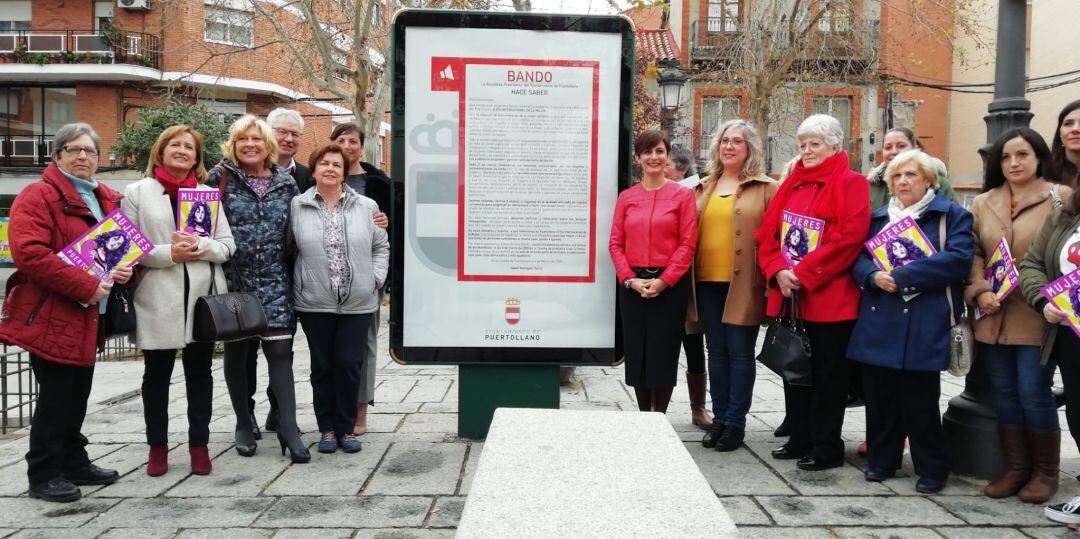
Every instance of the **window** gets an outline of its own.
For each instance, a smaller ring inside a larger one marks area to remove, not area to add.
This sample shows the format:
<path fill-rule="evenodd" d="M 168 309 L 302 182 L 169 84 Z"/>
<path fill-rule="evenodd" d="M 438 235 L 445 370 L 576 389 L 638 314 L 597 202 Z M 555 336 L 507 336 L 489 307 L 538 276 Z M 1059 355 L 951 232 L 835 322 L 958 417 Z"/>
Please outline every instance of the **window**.
<path fill-rule="evenodd" d="M 708 153 L 712 135 L 721 124 L 726 121 L 740 118 L 741 104 L 739 97 L 704 97 L 702 101 L 701 109 L 699 159 L 709 159 Z"/>
<path fill-rule="evenodd" d="M 334 61 L 338 66 L 348 69 L 348 59 L 346 54 L 339 49 L 335 49 L 330 53 Z M 346 82 L 350 79 L 346 76 L 336 71 L 332 74 L 334 78 L 340 81 Z"/>
<path fill-rule="evenodd" d="M 850 3 L 837 3 L 823 8 L 826 10 L 818 21 L 818 30 L 823 33 L 852 33 L 854 30 L 854 6 Z"/>
<path fill-rule="evenodd" d="M 238 119 L 247 113 L 246 99 L 242 99 L 226 101 L 220 101 L 212 99 L 198 99 L 197 104 L 212 113 L 216 114 L 226 126 Z"/>
<path fill-rule="evenodd" d="M 30 0 L 0 0 L 0 32 L 10 32 L 29 31 L 31 28 L 31 4 Z"/>
<path fill-rule="evenodd" d="M 75 121 L 75 103 L 76 93 L 74 88 L 47 88 L 9 87 L 0 89 L 0 166 L 43 166 L 51 160 L 51 143 L 56 130 L 61 126 Z"/>
<path fill-rule="evenodd" d="M 741 21 L 742 9 L 742 0 L 708 0 L 708 9 L 707 32 L 734 32 L 738 31 L 738 25 Z"/>
<path fill-rule="evenodd" d="M 114 17 L 114 9 L 116 1 L 106 1 L 98 0 L 94 2 L 94 27 L 95 31 L 100 31 L 103 26 L 111 25 Z"/>
<path fill-rule="evenodd" d="M 206 6 L 205 11 L 205 28 L 204 39 L 210 42 L 249 47 L 254 46 L 254 18 L 253 14 L 242 11 Z"/>
<path fill-rule="evenodd" d="M 854 150 L 854 142 L 858 139 L 853 135 L 852 100 L 851 96 L 819 96 L 813 98 L 811 103 L 812 113 L 820 113 L 830 115 L 839 121 L 847 141 L 841 141 L 840 145 L 848 154 L 850 159 L 857 163 L 859 157 Z"/>

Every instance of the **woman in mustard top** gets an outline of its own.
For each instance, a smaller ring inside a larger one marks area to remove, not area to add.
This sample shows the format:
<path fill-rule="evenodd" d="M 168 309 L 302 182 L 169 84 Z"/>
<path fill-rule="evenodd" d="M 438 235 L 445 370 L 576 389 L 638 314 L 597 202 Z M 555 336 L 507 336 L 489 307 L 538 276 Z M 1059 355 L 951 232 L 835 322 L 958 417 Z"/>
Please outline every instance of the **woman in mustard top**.
<path fill-rule="evenodd" d="M 766 281 L 757 262 L 754 231 L 761 225 L 766 208 L 778 188 L 777 183 L 764 174 L 764 156 L 762 139 L 753 125 L 741 120 L 732 120 L 721 125 L 712 139 L 707 177 L 696 189 L 699 214 L 699 239 L 695 263 L 696 307 L 706 336 L 711 397 L 714 417 L 712 426 L 703 439 L 703 446 L 731 452 L 742 444 L 755 380 L 754 349 L 759 327 L 764 317 Z"/>

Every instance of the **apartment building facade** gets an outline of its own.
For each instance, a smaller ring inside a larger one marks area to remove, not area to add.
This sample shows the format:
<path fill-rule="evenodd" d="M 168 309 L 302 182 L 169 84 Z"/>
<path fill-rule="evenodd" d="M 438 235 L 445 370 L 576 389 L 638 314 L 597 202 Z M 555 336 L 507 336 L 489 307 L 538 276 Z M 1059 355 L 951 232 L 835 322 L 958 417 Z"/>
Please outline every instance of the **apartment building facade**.
<path fill-rule="evenodd" d="M 948 81 L 951 76 L 952 48 L 947 39 L 897 5 L 915 1 L 852 0 L 835 4 L 788 45 L 775 45 L 781 55 L 785 46 L 801 48 L 801 58 L 772 96 L 766 136 L 767 172 L 777 175 L 798 151 L 794 133 L 802 119 L 815 112 L 827 113 L 841 120 L 847 139 L 844 144 L 854 170 L 867 171 L 880 159 L 881 134 L 891 126 L 914 127 L 924 147 L 933 155 L 945 155 L 950 93 L 904 83 L 899 79 L 918 80 L 922 77 Z M 671 0 L 667 24 L 679 46 L 681 64 L 691 75 L 680 110 L 682 138 L 691 140 L 701 164 L 706 163 L 709 137 L 723 121 L 736 118 L 751 119 L 751 100 L 758 98 L 740 51 L 764 37 L 784 43 L 791 28 L 799 28 L 800 19 L 788 27 L 786 18 L 776 22 L 770 15 L 791 12 L 792 0 Z M 809 1 L 797 17 L 815 12 L 820 3 Z M 937 20 L 947 21 L 945 12 Z"/>

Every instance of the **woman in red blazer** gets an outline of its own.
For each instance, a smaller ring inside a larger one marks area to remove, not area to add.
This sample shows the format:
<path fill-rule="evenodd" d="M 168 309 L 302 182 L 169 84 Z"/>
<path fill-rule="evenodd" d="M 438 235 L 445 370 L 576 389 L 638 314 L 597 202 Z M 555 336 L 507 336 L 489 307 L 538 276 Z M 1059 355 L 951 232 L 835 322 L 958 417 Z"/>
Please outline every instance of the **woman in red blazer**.
<path fill-rule="evenodd" d="M 693 261 L 697 238 L 697 213 L 694 191 L 665 178 L 664 169 L 668 161 L 669 141 L 662 132 L 653 130 L 640 134 L 634 142 L 635 161 L 642 167 L 643 180 L 620 194 L 615 207 L 609 249 L 620 285 L 620 310 L 623 332 L 627 384 L 634 387 L 640 411 L 666 412 L 677 377 L 678 360 L 690 287 L 683 278 Z"/>
<path fill-rule="evenodd" d="M 800 459 L 796 466 L 805 470 L 820 470 L 843 465 L 844 446 L 841 436 L 848 385 L 848 361 L 845 354 L 858 312 L 860 291 L 850 273 L 867 237 L 870 220 L 869 189 L 864 177 L 851 170 L 847 154 L 840 149 L 844 134 L 839 122 L 831 116 L 816 114 L 806 119 L 797 131 L 801 158 L 769 204 L 762 226 L 755 235 L 759 245 L 758 260 L 768 281 L 767 316 L 778 317 L 784 299 L 796 292 L 812 349 L 812 387 L 786 387 L 785 392 L 790 439 L 787 443 L 771 453 L 776 459 Z M 781 239 L 792 234 L 783 235 L 785 211 L 794 216 L 795 227 L 802 218 L 821 220 L 824 225 L 816 242 L 810 237 L 810 249 L 796 260 L 784 257 Z"/>

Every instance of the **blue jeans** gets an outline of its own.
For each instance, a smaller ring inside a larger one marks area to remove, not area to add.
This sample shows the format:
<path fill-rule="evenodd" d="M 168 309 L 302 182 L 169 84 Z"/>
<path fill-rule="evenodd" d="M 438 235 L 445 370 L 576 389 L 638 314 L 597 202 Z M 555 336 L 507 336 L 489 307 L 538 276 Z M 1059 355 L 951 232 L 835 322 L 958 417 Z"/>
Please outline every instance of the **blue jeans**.
<path fill-rule="evenodd" d="M 704 329 L 708 353 L 709 390 L 712 401 L 714 420 L 727 426 L 745 429 L 746 417 L 750 407 L 756 375 L 754 352 L 759 326 L 746 326 L 722 323 L 729 286 L 728 282 L 699 282 L 696 286 L 699 317 Z"/>
<path fill-rule="evenodd" d="M 999 425 L 1021 425 L 1038 432 L 1052 432 L 1060 430 L 1055 400 L 1052 394 L 1052 386 L 1055 363 L 1052 358 L 1045 366 L 1040 364 L 1041 349 L 1037 346 L 1003 345 L 994 345 L 979 343 L 978 358 L 985 361 L 994 389 L 994 402 Z"/>

